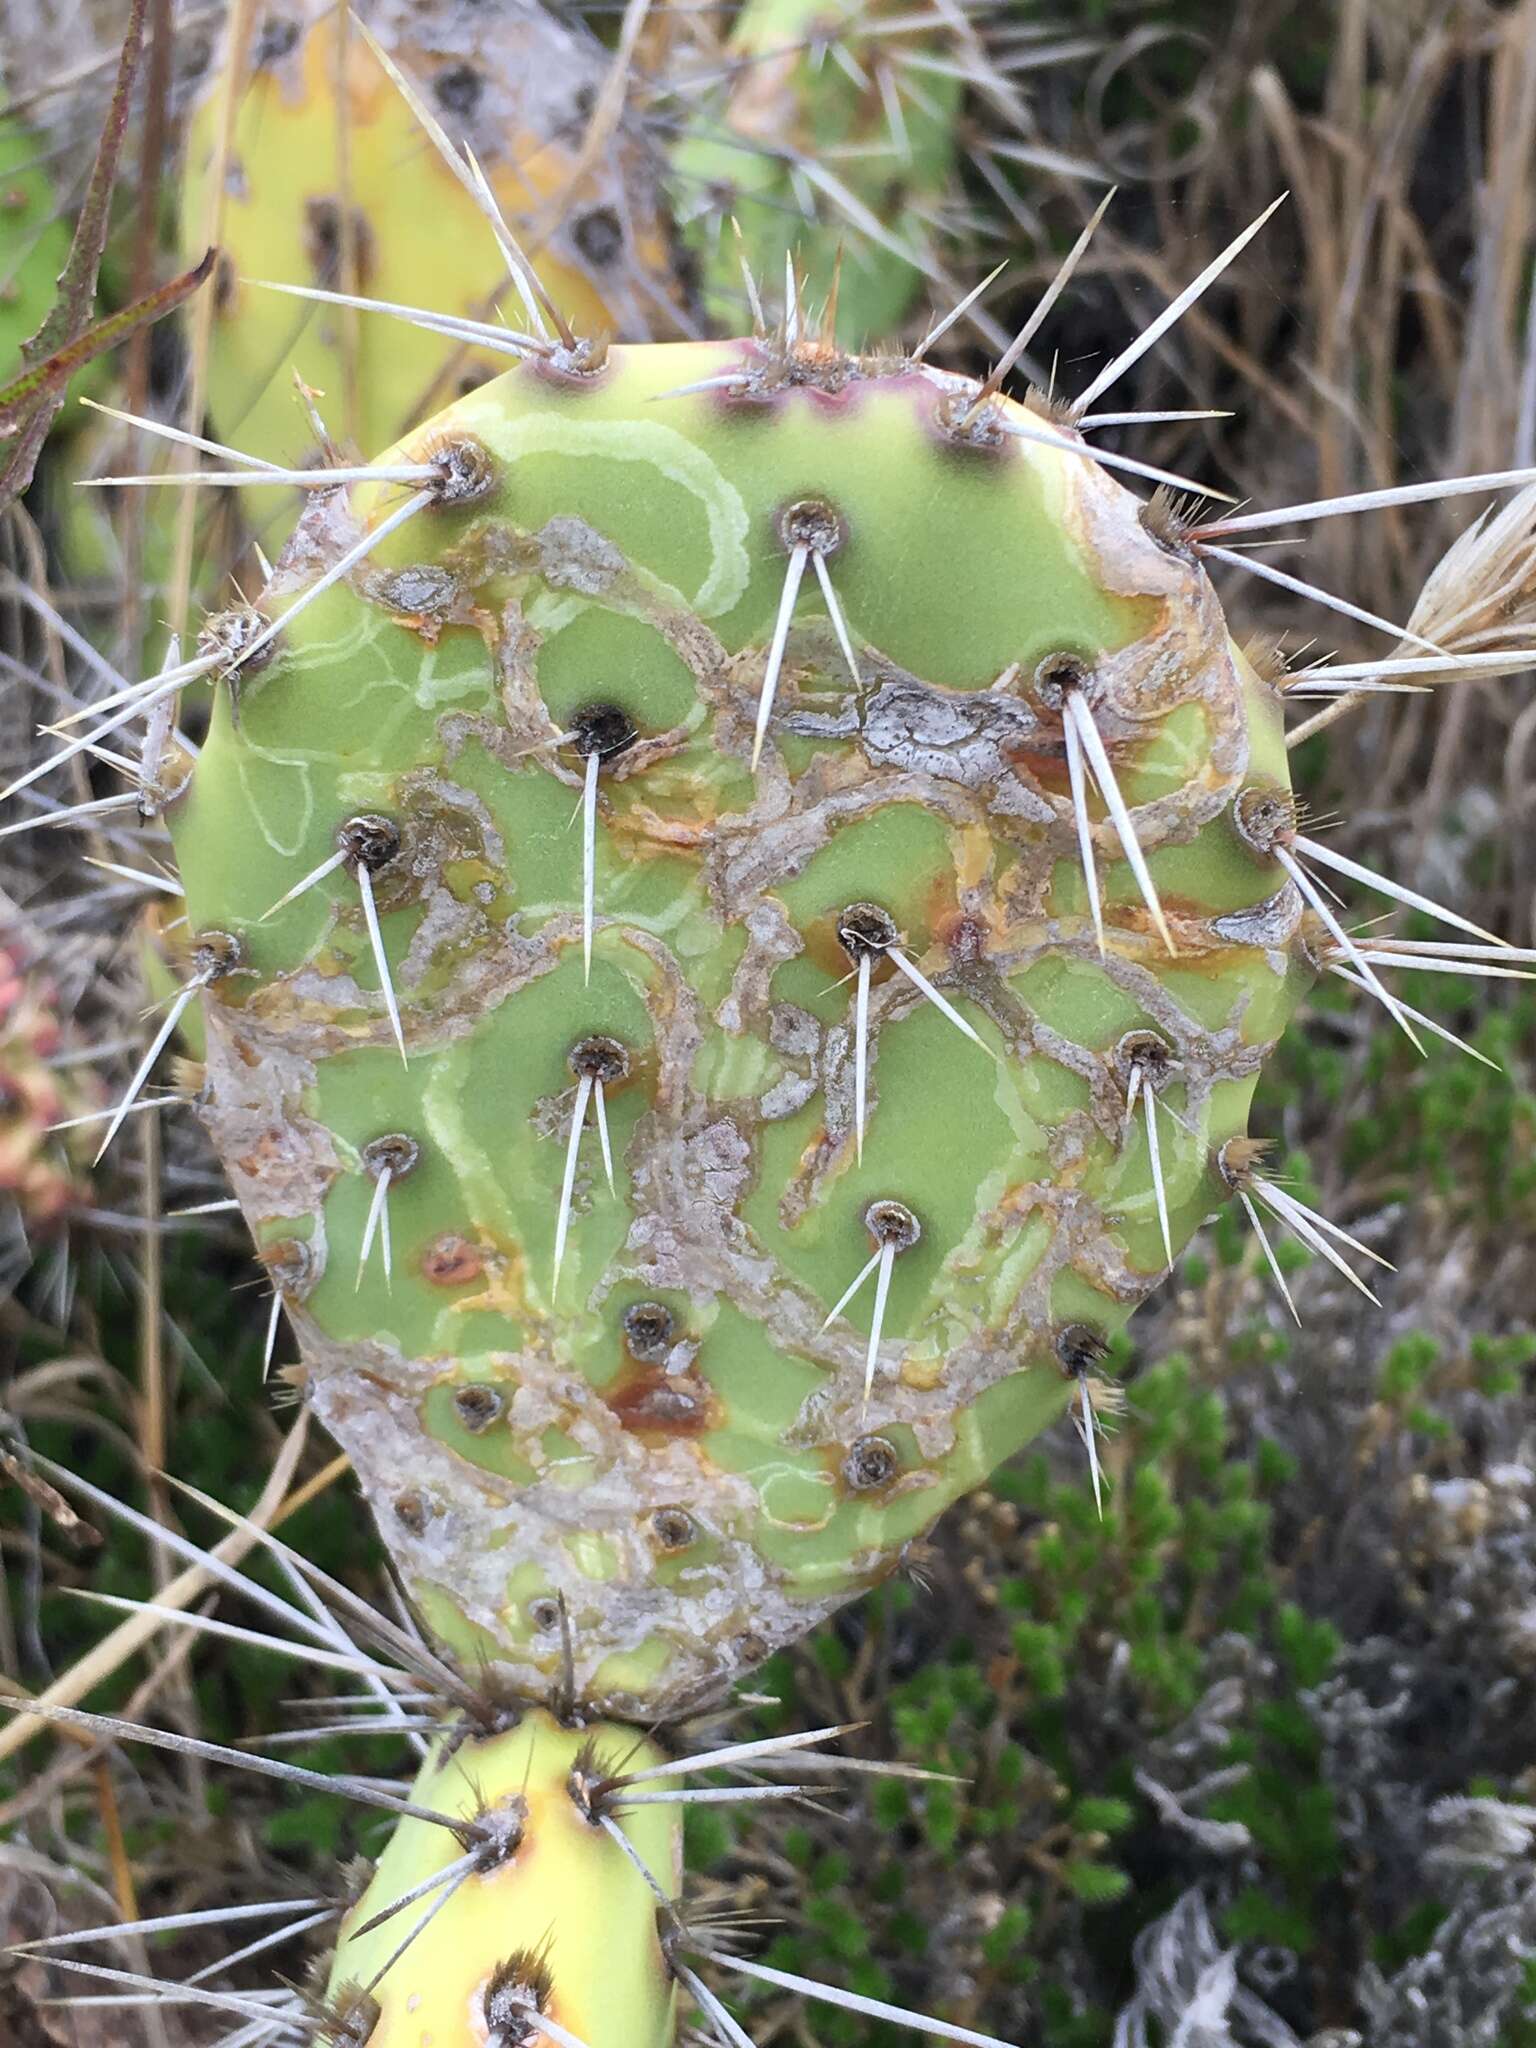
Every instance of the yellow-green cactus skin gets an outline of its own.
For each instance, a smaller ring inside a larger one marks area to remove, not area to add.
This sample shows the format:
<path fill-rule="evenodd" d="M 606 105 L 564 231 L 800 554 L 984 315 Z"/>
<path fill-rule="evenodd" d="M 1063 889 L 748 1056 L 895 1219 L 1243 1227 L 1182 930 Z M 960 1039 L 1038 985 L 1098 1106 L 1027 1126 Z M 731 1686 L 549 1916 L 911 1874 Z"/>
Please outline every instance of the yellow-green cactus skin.
<path fill-rule="evenodd" d="M 183 244 L 201 250 L 215 225 L 221 254 L 208 374 L 208 405 L 218 433 L 285 466 L 310 458 L 312 430 L 294 398 L 293 372 L 319 392 L 331 431 L 371 454 L 464 389 L 503 368 L 503 358 L 425 329 L 377 322 L 261 289 L 264 282 L 341 290 L 475 320 L 504 305 L 515 325 L 522 310 L 476 201 L 446 165 L 361 32 L 364 26 L 409 78 L 435 120 L 472 147 L 508 222 L 530 243 L 542 282 L 581 331 L 640 336 L 678 331 L 670 250 L 653 196 L 654 173 L 643 146 L 623 127 L 597 162 L 583 164 L 579 146 L 606 60 L 601 48 L 534 4 L 484 6 L 465 0 L 376 0 L 343 35 L 330 0 L 282 0 L 261 10 L 239 93 L 222 206 L 210 207 L 209 176 L 219 149 L 220 93 L 211 89 L 190 125 L 181 195 Z"/>
<path fill-rule="evenodd" d="M 658 1926 L 658 1900 L 636 1867 L 636 1856 L 670 1900 L 681 1888 L 679 1811 L 668 1801 L 630 1806 L 605 1790 L 609 1777 L 660 1764 L 660 1752 L 627 1729 L 606 1725 L 571 1730 L 533 1709 L 505 1733 L 438 1737 L 410 1793 L 413 1803 L 462 1823 L 462 1837 L 433 1821 L 402 1821 L 340 1928 L 327 1995 L 328 2039 L 380 2048 L 458 2048 L 456 2044 L 574 2039 L 588 2048 L 671 2048 L 676 1992 Z M 378 1917 L 404 1897 L 414 1902 Z"/>
<path fill-rule="evenodd" d="M 1312 972 L 1296 941 L 1302 903 L 1249 813 L 1288 791 L 1279 697 L 1234 646 L 1207 574 L 1172 522 L 1111 479 L 1069 425 L 901 357 L 851 357 L 790 331 L 772 340 L 540 353 L 455 404 L 384 457 L 396 480 L 317 494 L 258 604 L 282 629 L 222 687 L 202 757 L 170 813 L 207 1012 L 206 1118 L 299 1339 L 307 1398 L 348 1452 L 418 1609 L 442 1645 L 506 1694 L 649 1719 L 717 1698 L 762 1658 L 889 1572 L 944 1508 L 1055 1418 L 1168 1264 L 1142 1104 L 1152 1104 L 1173 1250 L 1230 1194 L 1220 1155 L 1243 1132 L 1257 1075 Z M 1100 737 L 1156 889 L 1149 899 L 1095 796 L 1084 796 L 1104 921 L 1097 937 L 1073 798 L 1068 712 Z M 372 548 L 311 602 L 326 569 L 373 536 Z M 591 826 L 594 911 L 583 911 L 584 834 Z M 237 648 L 262 621 L 233 618 L 219 630 Z M 369 913 L 400 1014 L 397 1046 Z"/>

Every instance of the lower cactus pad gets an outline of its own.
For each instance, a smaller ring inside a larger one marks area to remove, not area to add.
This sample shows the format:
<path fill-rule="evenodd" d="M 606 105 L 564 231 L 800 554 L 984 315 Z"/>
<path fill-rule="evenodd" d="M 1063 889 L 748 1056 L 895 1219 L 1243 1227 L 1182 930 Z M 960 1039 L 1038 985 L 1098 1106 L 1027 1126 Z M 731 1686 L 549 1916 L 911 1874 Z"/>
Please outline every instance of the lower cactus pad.
<path fill-rule="evenodd" d="M 674 1983 L 661 1943 L 653 1883 L 670 1899 L 680 1888 L 678 1809 L 661 1795 L 666 1779 L 640 1787 L 648 1797 L 614 1816 L 621 1799 L 606 1788 L 619 1772 L 631 1779 L 661 1765 L 660 1753 L 629 1730 L 606 1726 L 572 1733 L 536 1709 L 505 1734 L 439 1739 L 411 1790 L 412 1804 L 443 1819 L 403 1818 L 340 1930 L 324 2011 L 327 2040 L 372 2048 L 420 2048 L 432 2043 L 576 2040 L 585 2048 L 667 2048 L 673 2039 Z"/>

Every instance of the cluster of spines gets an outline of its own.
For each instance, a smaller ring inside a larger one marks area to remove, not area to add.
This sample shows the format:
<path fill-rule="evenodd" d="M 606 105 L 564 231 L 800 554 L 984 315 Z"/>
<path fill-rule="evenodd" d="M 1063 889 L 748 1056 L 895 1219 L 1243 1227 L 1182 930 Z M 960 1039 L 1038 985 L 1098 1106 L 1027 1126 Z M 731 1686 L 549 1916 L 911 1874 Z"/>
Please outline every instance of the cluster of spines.
<path fill-rule="evenodd" d="M 1415 1025 L 1461 1044 L 1440 1026 L 1392 995 L 1380 977 L 1380 968 L 1431 969 L 1499 975 L 1519 974 L 1533 956 L 1504 947 L 1461 918 L 1337 855 L 1325 843 L 1302 833 L 1294 807 L 1282 793 L 1251 787 L 1239 801 L 1237 823 L 1256 855 L 1273 861 L 1310 906 L 1303 932 L 1313 964 L 1375 995 L 1416 1045 Z M 1154 513 L 1172 540 L 1206 560 L 1263 577 L 1294 594 L 1320 601 L 1359 623 L 1391 632 L 1401 645 L 1419 649 L 1415 656 L 1370 664 L 1335 664 L 1285 679 L 1287 697 L 1350 696 L 1415 687 L 1409 678 L 1454 673 L 1505 673 L 1529 664 L 1530 653 L 1515 648 L 1488 655 L 1448 659 L 1427 637 L 1366 612 L 1225 544 L 1280 521 L 1286 514 L 1235 515 L 1229 519 L 1171 515 L 1162 506 Z M 1175 942 L 1143 864 L 1138 867 L 1134 828 L 1122 804 L 1116 810 L 1113 770 L 1100 743 L 1095 755 L 1095 731 L 1083 677 L 1064 674 L 1041 679 L 1044 685 L 1060 687 L 1063 731 L 1090 905 L 1103 944 L 1102 916 L 1095 867 L 1094 833 L 1088 813 L 1088 778 L 1096 780 L 1156 928 L 1172 953 Z M 1261 1206 L 1359 1286 L 1364 1286 L 1333 1246 L 1342 1241 L 1370 1259 L 1378 1256 L 1303 1207 L 1290 1194 L 1258 1171 L 1259 1147 L 1241 1138 L 1225 1145 L 1215 1163 L 1220 1181 L 1232 1190 L 1248 1214 L 1288 1306 L 1294 1307 L 1260 1220 Z M 1328 904 L 1319 865 L 1376 888 L 1419 911 L 1440 918 L 1488 944 L 1362 940 L 1352 936 Z M 1139 1114 L 1144 1123 L 1161 1236 L 1171 1264 L 1173 1249 L 1158 1159 L 1158 1118 L 1178 1115 L 1161 1097 L 1173 1074 L 1170 1050 L 1153 1031 L 1133 1034 L 1116 1049 L 1116 1067 L 1124 1088 L 1127 1130 Z M 372 2030 L 376 2007 L 367 1986 L 341 1986 L 324 2001 L 313 2001 L 273 2029 L 259 2012 L 247 2011 L 243 2039 L 299 2038 L 328 2040 L 340 2048 L 359 2048 Z M 339 847 L 336 857 L 296 886 L 294 894 L 344 865 L 356 882 L 370 931 L 392 1027 L 404 1058 L 406 1048 L 371 905 L 370 876 L 393 855 L 378 856 L 394 821 L 371 816 L 346 819 L 339 832 L 364 841 Z M 520 2028 L 560 2041 L 555 2023 L 540 2023 L 543 1995 L 537 1954 L 509 1955 L 488 1994 L 484 2019 L 495 2036 L 521 2040 Z M 805 568 L 813 567 L 855 683 L 859 663 L 837 605 L 828 563 L 838 544 L 834 528 L 824 519 L 806 526 L 803 541 L 784 535 L 789 562 L 775 641 L 780 656 Z M 588 1037 L 571 1046 L 571 1065 L 577 1082 L 576 1103 L 570 1126 L 561 1222 L 562 1239 L 569 1208 L 571 1177 L 589 1103 L 607 1156 L 603 1088 L 624 1048 Z M 362 1258 L 377 1240 L 387 1273 L 389 1260 L 388 1195 L 416 1163 L 418 1141 L 400 1132 L 388 1132 L 363 1149 L 363 1166 L 374 1182 Z M 173 1002 L 172 1011 L 108 1124 L 109 1142 L 168 1040 L 186 1003 L 238 965 L 238 955 L 226 947 L 227 935 L 203 933 L 193 958 L 193 976 Z M 162 774 L 176 689 L 187 674 L 173 658 L 153 700 L 131 699 L 125 724 L 152 701 L 154 714 L 142 764 L 143 788 L 137 796 L 104 801 L 151 812 L 162 807 L 167 792 Z M 1081 1393 L 1079 1425 L 1087 1447 L 1096 1495 L 1101 1481 L 1096 1446 L 1099 1423 L 1093 1404 L 1094 1372 L 1105 1356 L 1101 1337 L 1090 1328 L 1075 1325 L 1058 1332 L 1054 1345 L 1062 1368 Z M 277 629 L 254 612 L 243 611 L 214 626 L 199 653 L 213 655 L 201 673 L 226 677 L 233 687 L 241 674 L 254 671 Z M 874 1277 L 878 1291 L 888 1284 L 892 1259 L 914 1241 L 921 1227 L 914 1213 L 898 1202 L 870 1203 L 864 1217 L 874 1249 L 854 1288 Z M 575 732 L 562 736 L 583 757 L 584 847 L 584 944 L 589 956 L 593 918 L 591 837 L 597 815 L 596 786 L 603 756 L 597 746 L 583 748 Z M 839 923 L 857 942 L 845 945 L 860 986 L 854 1000 L 867 1006 L 870 965 L 880 955 L 858 936 L 858 916 L 873 912 L 891 926 L 881 951 L 899 971 L 907 972 L 895 927 L 879 906 L 851 905 Z M 1013 431 L 1012 427 L 987 418 L 988 395 L 1001 387 L 1003 364 L 991 379 L 971 392 L 959 391 L 952 402 L 952 423 L 959 436 Z M 1127 416 L 1089 414 L 1086 394 L 1075 418 L 1071 408 L 1039 407 L 1040 436 L 1124 421 Z M 377 470 L 348 472 L 338 467 L 303 481 L 337 489 L 352 479 L 390 480 L 424 490 L 441 480 L 426 466 L 390 479 Z M 1291 519 L 1439 495 L 1438 490 L 1410 488 L 1399 492 L 1368 494 L 1354 501 L 1291 508 Z M 740 2030 L 701 1982 L 694 1993 L 719 2038 L 740 2048 Z M 758 704 L 757 743 L 760 748 L 771 718 L 778 668 L 770 658 Z M 537 335 L 521 339 L 537 345 L 527 350 L 562 368 L 591 368 L 591 358 L 573 363 L 565 336 L 556 351 Z M 883 1438 L 867 1437 L 848 1454 L 851 1466 L 881 1474 Z M 857 1140 L 862 1151 L 865 1119 L 864 1089 L 866 1025 L 856 1025 L 858 1093 Z M 463 1854 L 474 1875 L 494 1852 L 490 1834 L 475 1834 Z M 1526 473 L 1511 472 L 1460 481 L 1450 488 L 1483 489 L 1526 480 Z M 970 1031 L 963 1018 L 931 983 L 919 982 L 961 1030 Z M 94 737 L 74 744 L 118 767 L 122 758 L 101 755 L 99 727 Z M 798 306 L 785 314 L 791 347 L 799 340 Z M 802 1992 L 812 1987 L 778 1973 L 763 1972 L 770 1980 Z M 677 1980 L 693 1990 L 678 1942 Z M 1032 329 L 1025 328 L 1007 355 L 1016 361 Z M 871 1372 L 879 1340 L 879 1306 L 868 1360 Z M 752 389 L 755 372 L 734 382 L 744 394 Z M 756 1796 L 783 1796 L 787 1787 L 762 1788 Z M 433 1723 L 425 1714 L 417 1726 L 425 1733 Z M 584 1790 L 588 1811 L 595 1811 L 592 1791 Z M 376 528 L 368 537 L 368 549 L 382 537 Z M 476 1825 L 483 1828 L 490 1816 L 476 1816 Z M 1147 473 L 1147 465 L 1122 465 Z M 978 2039 L 957 2031 L 953 2038 Z M 1099 379 L 1094 394 L 1108 387 Z M 700 1769 L 711 1759 L 694 1759 Z"/>
<path fill-rule="evenodd" d="M 963 250 L 976 268 L 988 243 L 1042 242 L 1039 194 L 1064 182 L 1074 197 L 1108 181 L 1100 166 L 1041 135 L 1028 96 L 1029 80 L 1098 55 L 1104 39 L 1049 20 L 1019 24 L 983 7 L 807 7 L 802 0 L 755 0 L 737 12 L 725 43 L 708 47 L 701 67 L 674 62 L 674 78 L 647 81 L 667 116 L 663 126 L 676 218 L 702 263 L 705 310 L 751 302 L 753 285 L 736 286 L 731 246 L 758 268 L 774 268 L 778 251 L 794 248 L 814 272 L 846 259 L 855 331 L 889 333 L 908 316 L 925 288 L 941 298 L 955 294 L 949 250 Z M 1007 333 L 971 293 L 958 309 L 987 344 L 1001 349 Z M 1030 182 L 1030 202 L 1014 188 L 1021 170 Z"/>

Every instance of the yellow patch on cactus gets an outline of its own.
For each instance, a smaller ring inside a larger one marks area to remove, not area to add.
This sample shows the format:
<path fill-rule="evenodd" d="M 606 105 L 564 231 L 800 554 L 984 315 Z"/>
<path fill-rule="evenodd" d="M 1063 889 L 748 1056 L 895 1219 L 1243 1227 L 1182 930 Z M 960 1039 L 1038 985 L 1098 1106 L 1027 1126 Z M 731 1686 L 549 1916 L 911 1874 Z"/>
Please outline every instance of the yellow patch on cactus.
<path fill-rule="evenodd" d="M 342 41 L 334 10 L 300 3 L 265 14 L 239 105 L 218 231 L 221 252 L 208 395 L 218 434 L 290 466 L 309 458 L 312 434 L 293 394 L 293 370 L 320 393 L 331 431 L 371 455 L 436 407 L 505 366 L 506 358 L 354 311 L 305 303 L 257 288 L 256 279 L 335 289 L 470 318 L 525 319 L 482 211 L 442 159 L 356 28 Z M 595 167 L 578 164 L 583 111 L 602 72 L 602 52 L 540 10 L 446 6 L 435 20 L 413 16 L 391 36 L 388 9 L 370 23 L 449 131 L 468 134 L 509 224 L 529 241 L 544 286 L 583 330 L 638 334 L 668 323 L 673 287 L 666 241 L 647 189 L 644 161 L 623 133 Z M 217 145 L 217 93 L 193 117 L 182 194 L 183 243 L 202 251 L 212 218 L 208 180 Z"/>
<path fill-rule="evenodd" d="M 522 2040 L 515 2016 L 532 2010 L 589 2048 L 670 2048 L 675 1987 L 656 1931 L 658 1902 L 635 1857 L 671 1900 L 682 1882 L 678 1812 L 667 1802 L 637 1806 L 613 1821 L 630 1846 L 627 1852 L 588 1810 L 586 1789 L 609 1773 L 636 1772 L 663 1761 L 660 1751 L 630 1730 L 605 1724 L 572 1731 L 536 1708 L 503 1735 L 439 1737 L 409 1794 L 413 1802 L 465 1825 L 464 1838 L 428 1820 L 407 1819 L 397 1827 L 365 1890 L 343 1922 L 327 1989 L 331 2011 L 371 2048 L 457 2048 L 457 2044 Z M 469 1857 L 471 1865 L 430 1890 L 432 1880 Z M 414 1898 L 374 1926 L 368 1924 L 408 1894 Z M 526 2039 L 559 2040 L 530 2025 Z M 399 1961 L 390 1961 L 419 1922 Z"/>

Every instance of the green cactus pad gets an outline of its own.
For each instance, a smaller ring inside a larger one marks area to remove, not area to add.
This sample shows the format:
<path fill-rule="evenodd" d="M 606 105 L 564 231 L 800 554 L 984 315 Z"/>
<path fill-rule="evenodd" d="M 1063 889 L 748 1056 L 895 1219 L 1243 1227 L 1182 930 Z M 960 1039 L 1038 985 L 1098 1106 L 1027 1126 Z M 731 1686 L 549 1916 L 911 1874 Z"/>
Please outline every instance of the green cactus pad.
<path fill-rule="evenodd" d="M 0 382 L 17 372 L 22 345 L 33 337 L 54 305 L 58 278 L 69 255 L 71 225 L 51 179 L 46 141 L 12 114 L 0 112 Z M 72 388 L 81 389 L 79 375 Z"/>
<path fill-rule="evenodd" d="M 1208 578 L 1172 524 L 1107 477 L 1067 426 L 915 364 L 765 341 L 615 349 L 586 375 L 531 361 L 454 405 L 387 458 L 436 463 L 444 485 L 222 689 L 207 746 L 171 816 L 194 934 L 231 933 L 239 951 L 208 952 L 206 1117 L 299 1336 L 308 1395 L 351 1459 L 422 1614 L 453 1652 L 534 1698 L 565 1685 L 610 1712 L 673 1712 L 706 1697 L 890 1570 L 945 1506 L 1053 1420 L 1166 1266 L 1146 1121 L 1153 1115 L 1174 1248 L 1229 1194 L 1215 1156 L 1244 1130 L 1253 1084 L 1310 971 L 1294 945 L 1301 904 L 1273 857 L 1236 829 L 1238 793 L 1288 787 L 1278 696 L 1234 648 Z M 1064 699 L 1075 692 L 1108 751 L 1177 952 L 1169 954 L 1112 824 L 1090 800 L 1106 945 L 1097 945 L 1069 781 Z M 316 498 L 260 601 L 275 619 L 409 492 L 386 484 Z M 788 574 L 803 570 L 757 772 L 753 736 Z M 595 908 L 590 979 L 583 965 L 583 792 L 596 758 Z M 867 1133 L 856 1142 L 856 1014 L 860 955 L 868 955 Z M 396 1047 L 364 914 L 367 882 L 397 996 L 408 1063 Z M 586 1107 L 558 1284 L 555 1249 L 576 1102 Z M 609 1192 L 595 1113 L 599 1083 L 613 1157 Z M 868 1370 L 875 1295 L 886 1282 L 881 1345 Z M 347 857 L 268 917 L 293 887 L 340 852 Z"/>

